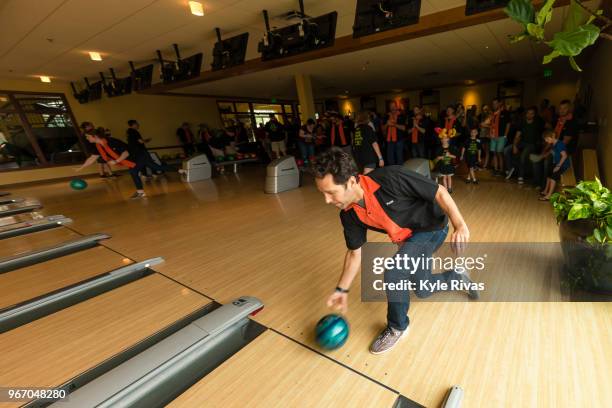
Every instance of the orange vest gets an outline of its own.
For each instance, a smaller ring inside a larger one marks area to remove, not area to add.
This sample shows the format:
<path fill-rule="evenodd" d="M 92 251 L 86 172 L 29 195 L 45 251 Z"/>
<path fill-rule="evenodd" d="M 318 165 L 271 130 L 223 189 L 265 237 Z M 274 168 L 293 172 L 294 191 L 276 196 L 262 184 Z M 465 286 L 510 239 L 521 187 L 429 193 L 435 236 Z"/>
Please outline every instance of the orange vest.
<path fill-rule="evenodd" d="M 391 127 L 392 126 L 387 126 L 387 142 L 397 142 L 397 129 L 395 126 Z M 389 120 L 396 122 L 399 115 L 399 111 L 394 113 L 390 113 L 390 117 Z"/>
<path fill-rule="evenodd" d="M 109 155 L 113 160 L 117 160 L 119 156 L 114 150 L 112 150 L 105 139 L 101 139 L 103 143 L 95 143 L 97 149 L 104 161 L 110 161 Z M 131 161 L 127 160 L 122 161 L 117 163 L 126 167 L 131 168 L 135 168 L 135 163 Z"/>
<path fill-rule="evenodd" d="M 347 143 L 344 132 L 343 121 L 338 121 L 340 122 L 336 125 L 332 124 L 331 135 L 331 146 L 335 146 L 334 145 L 336 134 L 336 127 L 340 128 L 339 129 L 340 140 L 342 144 L 342 146 L 346 146 L 348 144 Z"/>
<path fill-rule="evenodd" d="M 408 228 L 403 228 L 399 226 L 387 215 L 374 194 L 381 186 L 368 176 L 359 175 L 359 184 L 364 191 L 365 208 L 358 205 L 354 204 L 345 210 L 346 211 L 353 209 L 360 220 L 365 224 L 374 228 L 384 230 L 388 235 L 393 243 L 397 243 L 405 241 L 412 236 L 412 230 Z"/>

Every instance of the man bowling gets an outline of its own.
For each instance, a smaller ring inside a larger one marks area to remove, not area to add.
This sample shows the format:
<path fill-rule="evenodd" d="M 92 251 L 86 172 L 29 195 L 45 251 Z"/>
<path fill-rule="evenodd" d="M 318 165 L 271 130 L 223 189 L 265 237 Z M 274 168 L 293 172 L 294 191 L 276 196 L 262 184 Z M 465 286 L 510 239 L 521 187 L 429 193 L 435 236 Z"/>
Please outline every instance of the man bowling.
<path fill-rule="evenodd" d="M 316 157 L 313 167 L 317 188 L 323 193 L 326 203 L 335 205 L 339 209 L 347 248 L 343 269 L 337 287 L 326 303 L 330 306 L 343 311 L 347 310 L 349 289 L 361 266 L 361 247 L 367 242 L 367 229 L 386 233 L 399 248 L 398 255 L 411 257 L 430 256 L 441 246 L 449 232 L 448 220 L 452 225 L 451 241 L 457 248 L 466 245 L 470 237 L 468 228 L 457 206 L 444 187 L 427 178 L 400 166 L 386 166 L 360 176 L 351 157 L 338 148 L 332 148 Z M 387 325 L 370 346 L 370 353 L 381 354 L 393 348 L 401 337 L 408 333 L 409 319 L 407 315 L 410 300 L 408 290 L 392 294 L 387 290 L 388 311 L 387 316 Z M 395 267 L 384 271 L 384 283 L 399 283 L 408 279 L 420 287 L 419 282 L 428 281 L 434 292 L 443 287 L 458 287 L 451 281 L 459 281 L 471 299 L 479 297 L 467 275 L 451 271 L 433 275 L 428 264 L 411 273 Z M 416 289 L 415 294 L 419 297 L 427 297 L 433 292 Z"/>

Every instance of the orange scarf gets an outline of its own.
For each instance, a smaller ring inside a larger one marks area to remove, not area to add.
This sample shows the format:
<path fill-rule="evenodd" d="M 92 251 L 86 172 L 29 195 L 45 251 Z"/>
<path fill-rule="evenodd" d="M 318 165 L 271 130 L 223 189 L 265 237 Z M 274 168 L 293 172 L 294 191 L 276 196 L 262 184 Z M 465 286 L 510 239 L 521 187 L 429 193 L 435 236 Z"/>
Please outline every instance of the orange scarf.
<path fill-rule="evenodd" d="M 342 146 L 346 146 L 347 144 L 344 132 L 343 122 L 339 120 L 339 123 L 334 125 L 335 124 L 332 124 L 331 135 L 331 146 L 334 146 L 336 134 L 336 127 L 340 128 L 339 129 L 339 132 L 341 144 Z"/>
<path fill-rule="evenodd" d="M 421 119 L 420 115 L 416 117 L 417 119 L 417 121 L 416 126 L 413 122 L 412 135 L 412 143 L 414 144 L 418 143 L 418 137 L 419 131 L 417 127 L 420 123 Z"/>
<path fill-rule="evenodd" d="M 118 159 L 119 155 L 113 150 L 108 145 L 106 140 L 102 139 L 102 143 L 95 143 L 96 147 L 101 156 L 104 160 L 106 162 L 110 161 L 109 156 L 114 160 Z M 124 160 L 118 163 L 119 164 L 129 168 L 134 168 L 136 164 L 128 160 Z"/>
<path fill-rule="evenodd" d="M 556 125 L 554 131 L 557 137 L 557 139 L 561 137 L 560 136 L 566 121 L 572 119 L 572 115 L 571 113 L 562 117 L 559 117 Z"/>
<path fill-rule="evenodd" d="M 500 118 L 502 110 L 500 109 L 495 112 L 494 112 L 492 116 L 490 129 L 489 131 L 489 135 L 494 138 L 498 138 L 500 131 L 499 126 L 500 122 Z"/>
<path fill-rule="evenodd" d="M 387 142 L 397 142 L 397 128 L 394 126 L 387 126 Z M 397 117 L 399 116 L 399 112 L 394 112 L 396 113 L 390 113 L 389 121 L 397 122 Z"/>

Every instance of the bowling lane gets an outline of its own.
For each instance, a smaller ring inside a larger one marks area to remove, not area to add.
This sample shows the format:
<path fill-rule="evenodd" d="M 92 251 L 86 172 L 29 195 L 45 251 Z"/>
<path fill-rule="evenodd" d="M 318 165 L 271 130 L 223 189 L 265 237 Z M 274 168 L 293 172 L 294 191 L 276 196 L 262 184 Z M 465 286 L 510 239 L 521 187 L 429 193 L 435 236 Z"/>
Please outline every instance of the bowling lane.
<path fill-rule="evenodd" d="M 81 236 L 65 228 L 57 228 L 55 229 L 42 231 L 6 239 L 2 240 L 0 246 L 0 258 L 7 257 L 58 244 L 64 241 L 66 241 L 80 237 Z"/>
<path fill-rule="evenodd" d="M 154 274 L 0 335 L 0 385 L 7 387 L 13 386 L 26 387 L 51 387 L 63 384 L 81 373 L 94 367 L 209 303 L 208 299 L 158 274 Z M 5 403 L 0 406 L 5 407 L 21 405 Z"/>
<path fill-rule="evenodd" d="M 0 275 L 0 309 L 11 306 L 16 304 L 68 286 L 131 263 L 129 260 L 104 247 L 96 247 L 19 269 Z"/>
<path fill-rule="evenodd" d="M 315 353 L 272 331 L 268 330 L 224 363 L 185 392 L 167 406 L 171 408 L 194 407 L 228 407 L 247 406 L 270 407 L 274 406 L 293 407 L 312 407 L 335 406 L 358 407 L 392 407 L 397 394 Z"/>

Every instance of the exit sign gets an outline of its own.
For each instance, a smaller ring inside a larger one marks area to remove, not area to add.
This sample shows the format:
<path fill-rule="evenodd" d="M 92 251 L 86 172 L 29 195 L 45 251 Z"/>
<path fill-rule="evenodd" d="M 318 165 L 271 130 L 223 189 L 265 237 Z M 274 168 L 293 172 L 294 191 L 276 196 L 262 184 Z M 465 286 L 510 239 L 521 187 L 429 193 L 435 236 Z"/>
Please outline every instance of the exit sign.
<path fill-rule="evenodd" d="M 552 77 L 552 69 L 546 68 L 545 70 L 544 68 L 543 74 L 544 78 L 548 78 Z"/>

